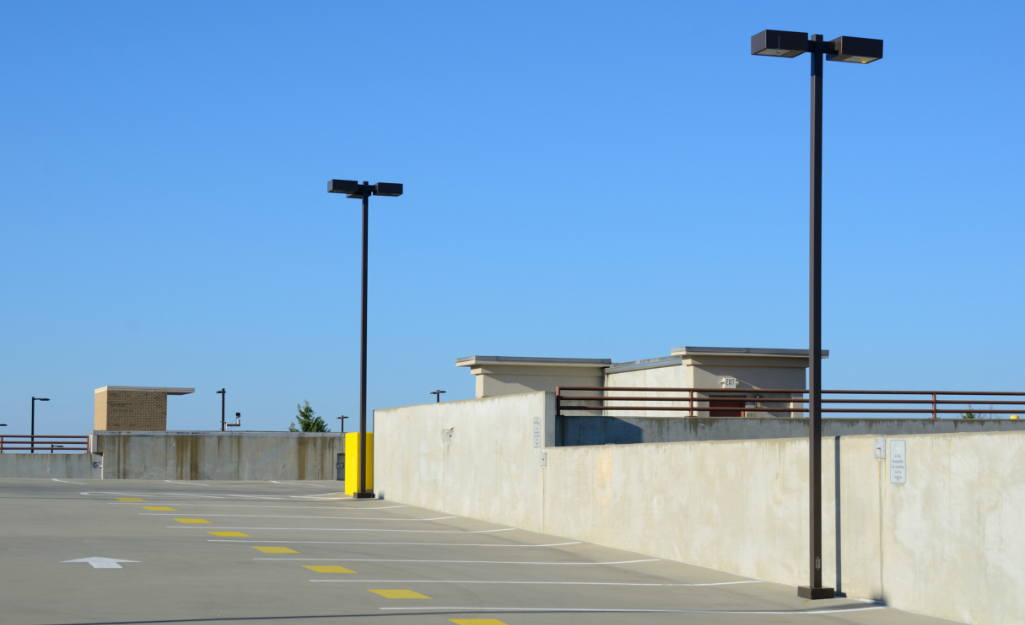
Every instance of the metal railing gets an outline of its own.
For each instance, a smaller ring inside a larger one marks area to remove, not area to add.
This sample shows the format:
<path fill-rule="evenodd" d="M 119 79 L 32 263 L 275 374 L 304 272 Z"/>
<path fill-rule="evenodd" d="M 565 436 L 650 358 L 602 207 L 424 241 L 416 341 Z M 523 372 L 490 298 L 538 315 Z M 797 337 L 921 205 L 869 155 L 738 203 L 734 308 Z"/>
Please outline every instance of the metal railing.
<path fill-rule="evenodd" d="M 37 453 L 90 453 L 90 445 L 89 436 L 4 435 L 0 435 L 0 453 L 22 452 Z"/>
<path fill-rule="evenodd" d="M 689 417 L 701 416 L 718 417 L 747 417 L 749 413 L 778 413 L 791 416 L 808 412 L 808 389 L 696 388 L 560 386 L 556 390 L 556 414 L 563 417 L 565 411 L 654 411 L 683 412 Z M 1025 392 L 911 391 L 880 390 L 822 390 L 822 414 L 895 414 L 906 415 L 923 414 L 935 419 L 943 415 L 972 418 L 990 418 L 994 415 L 1011 415 L 1025 412 Z M 601 395 L 571 394 L 575 392 L 601 392 Z M 672 405 L 645 405 L 646 402 Z M 631 393 L 627 395 L 609 395 L 609 393 Z M 993 399 L 997 397 L 1021 399 Z M 620 405 L 628 401 L 632 405 Z"/>

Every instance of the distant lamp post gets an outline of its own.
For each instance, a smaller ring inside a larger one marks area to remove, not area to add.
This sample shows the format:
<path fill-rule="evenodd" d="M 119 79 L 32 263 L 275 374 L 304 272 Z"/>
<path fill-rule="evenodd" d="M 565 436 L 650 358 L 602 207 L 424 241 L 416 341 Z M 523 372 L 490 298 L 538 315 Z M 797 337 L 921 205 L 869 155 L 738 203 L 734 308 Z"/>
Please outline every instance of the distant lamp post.
<path fill-rule="evenodd" d="M 379 183 L 372 185 L 365 181 L 361 184 L 356 181 L 342 180 L 329 180 L 328 185 L 328 193 L 341 193 L 350 198 L 362 199 L 363 218 L 362 223 L 362 296 L 361 337 L 360 388 L 359 487 L 354 494 L 355 498 L 374 498 L 374 492 L 366 490 L 366 380 L 367 358 L 367 305 L 369 196 L 374 195 L 389 197 L 397 197 L 403 195 L 403 185 L 395 183 Z"/>
<path fill-rule="evenodd" d="M 221 394 L 222 398 L 221 423 L 221 430 L 222 432 L 226 431 L 225 408 L 225 404 L 226 392 L 225 388 L 223 388 L 215 393 Z"/>
<path fill-rule="evenodd" d="M 31 427 L 30 435 L 31 433 L 30 444 L 30 453 L 34 453 L 35 442 L 34 439 L 35 434 L 34 432 L 35 410 L 35 402 L 38 401 L 47 402 L 51 400 L 48 398 L 38 398 L 33 396 L 31 406 Z"/>
<path fill-rule="evenodd" d="M 344 420 L 348 419 L 350 417 L 342 415 L 336 418 L 340 421 L 340 436 L 344 436 Z"/>
<path fill-rule="evenodd" d="M 443 394 L 447 392 L 443 390 L 437 390 L 432 392 L 429 394 L 435 395 L 437 400 L 436 403 L 440 403 L 440 394 Z"/>
<path fill-rule="evenodd" d="M 797 588 L 799 596 L 810 599 L 833 598 L 835 589 L 822 586 L 821 449 L 821 268 L 822 252 L 821 237 L 823 78 L 823 54 L 826 60 L 865 64 L 881 59 L 883 55 L 883 40 L 843 36 L 826 43 L 821 35 L 814 35 L 809 39 L 808 34 L 803 32 L 764 30 L 751 38 L 751 54 L 756 55 L 792 58 L 807 52 L 811 53 L 811 138 L 810 235 L 809 402 L 810 560 L 810 586 Z"/>

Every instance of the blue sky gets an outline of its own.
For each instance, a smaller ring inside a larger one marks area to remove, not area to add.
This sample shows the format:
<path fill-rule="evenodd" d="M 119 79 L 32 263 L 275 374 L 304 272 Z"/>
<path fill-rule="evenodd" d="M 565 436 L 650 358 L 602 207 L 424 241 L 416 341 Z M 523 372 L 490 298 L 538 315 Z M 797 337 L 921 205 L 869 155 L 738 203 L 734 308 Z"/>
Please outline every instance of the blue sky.
<path fill-rule="evenodd" d="M 372 200 L 369 405 L 374 409 L 434 401 L 429 391 L 445 388 L 447 401 L 473 397 L 473 377 L 454 358 L 475 354 L 636 359 L 663 356 L 680 345 L 807 347 L 808 60 L 750 57 L 749 36 L 768 28 L 885 39 L 885 59 L 867 66 L 826 63 L 824 201 L 824 346 L 833 352 L 824 369 L 825 388 L 1021 390 L 1023 353 L 1021 280 L 1025 149 L 1019 3 L 887 2 L 840 3 L 528 2 L 505 3 L 3 2 L 0 6 L 0 265 L 0 420 L 9 434 L 27 432 L 30 396 L 53 398 L 39 409 L 37 433 L 80 434 L 92 429 L 93 389 L 106 385 L 192 386 L 197 394 L 169 399 L 169 429 L 214 429 L 219 423 L 219 388 L 228 388 L 228 413 L 242 412 L 245 429 L 285 429 L 304 399 L 325 417 L 358 414 L 360 203 L 324 192 L 330 177 L 405 183 L 405 196 Z"/>

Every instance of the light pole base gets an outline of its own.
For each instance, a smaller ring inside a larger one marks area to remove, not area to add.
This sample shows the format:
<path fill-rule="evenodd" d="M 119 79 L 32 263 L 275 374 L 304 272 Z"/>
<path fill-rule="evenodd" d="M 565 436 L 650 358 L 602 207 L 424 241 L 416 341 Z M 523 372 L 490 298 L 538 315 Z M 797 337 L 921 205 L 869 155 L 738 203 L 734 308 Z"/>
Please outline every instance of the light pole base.
<path fill-rule="evenodd" d="M 353 498 L 358 499 L 371 499 L 375 498 L 375 494 L 371 491 L 358 491 L 352 494 Z"/>
<path fill-rule="evenodd" d="M 822 587 L 813 588 L 801 586 L 803 587 L 798 587 L 798 595 L 803 598 L 813 600 L 834 598 L 835 596 L 834 588 Z"/>

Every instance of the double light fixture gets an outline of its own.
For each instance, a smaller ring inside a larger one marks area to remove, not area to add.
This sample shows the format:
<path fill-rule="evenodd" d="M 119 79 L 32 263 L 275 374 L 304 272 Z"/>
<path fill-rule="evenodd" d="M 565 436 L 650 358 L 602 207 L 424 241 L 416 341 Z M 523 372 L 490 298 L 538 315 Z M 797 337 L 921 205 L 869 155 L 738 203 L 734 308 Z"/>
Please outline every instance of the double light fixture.
<path fill-rule="evenodd" d="M 810 41 L 808 33 L 772 30 L 764 30 L 751 38 L 751 54 L 756 55 L 792 58 L 807 52 L 814 52 L 814 42 Z M 881 59 L 883 55 L 883 40 L 843 36 L 824 43 L 826 60 L 865 64 Z"/>
<path fill-rule="evenodd" d="M 328 184 L 328 193 L 341 193 L 345 194 L 350 198 L 362 198 L 365 196 L 373 195 L 389 197 L 397 197 L 403 195 L 403 185 L 398 183 L 378 183 L 371 185 L 365 183 L 361 184 L 356 181 L 342 180 L 330 180 Z"/>

